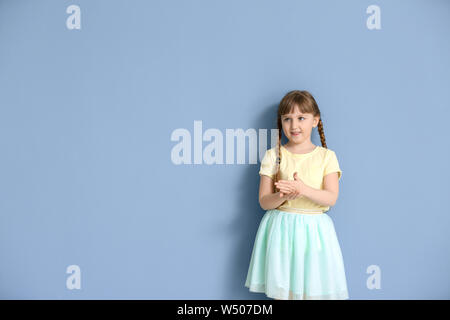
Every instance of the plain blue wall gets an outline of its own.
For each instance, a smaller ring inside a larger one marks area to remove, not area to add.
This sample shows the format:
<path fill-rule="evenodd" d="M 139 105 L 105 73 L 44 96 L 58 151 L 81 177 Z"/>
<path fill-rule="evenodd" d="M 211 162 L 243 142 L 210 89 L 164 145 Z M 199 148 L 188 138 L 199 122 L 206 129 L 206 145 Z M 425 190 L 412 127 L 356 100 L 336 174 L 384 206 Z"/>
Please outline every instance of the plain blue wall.
<path fill-rule="evenodd" d="M 264 294 L 249 293 L 244 284 L 256 231 L 264 212 L 258 205 L 259 163 L 229 164 L 173 164 L 171 153 L 177 142 L 171 140 L 172 132 L 183 127 L 194 135 L 194 121 L 202 121 L 203 129 L 216 128 L 225 136 L 226 129 L 275 129 L 276 108 L 283 95 L 293 89 L 308 90 L 315 96 L 322 113 L 327 144 L 337 155 L 343 172 L 338 202 L 328 213 L 333 219 L 342 250 L 351 299 L 450 299 L 450 246 L 449 173 L 450 152 L 448 135 L 450 67 L 450 1 L 273 1 L 164 0 L 152 1 L 0 1 L 0 298 L 13 299 L 266 299 Z M 66 267 L 77 264 L 81 269 L 81 290 L 68 290 Z M 72 3 L 81 7 L 81 29 L 68 30 L 66 10 Z M 381 30 L 368 30 L 366 8 L 374 4 L 381 8 Z M 366 269 L 373 264 L 381 268 L 381 289 L 368 290 Z M 321 144 L 314 130 L 312 143 Z"/>

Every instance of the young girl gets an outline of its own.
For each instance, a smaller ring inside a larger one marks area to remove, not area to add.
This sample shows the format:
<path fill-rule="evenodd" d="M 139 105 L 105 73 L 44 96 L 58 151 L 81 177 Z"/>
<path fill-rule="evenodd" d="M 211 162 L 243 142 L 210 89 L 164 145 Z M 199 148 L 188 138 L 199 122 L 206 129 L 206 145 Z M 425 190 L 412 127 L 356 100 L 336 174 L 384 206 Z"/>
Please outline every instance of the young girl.
<path fill-rule="evenodd" d="M 261 163 L 260 173 L 259 203 L 266 212 L 262 218 L 256 236 L 245 285 L 250 291 L 265 293 L 269 298 L 294 300 L 309 299 L 349 299 L 342 254 L 332 219 L 326 212 L 335 204 L 338 197 L 339 183 L 342 174 L 335 152 L 327 148 L 319 108 L 314 98 L 309 92 L 296 90 L 288 93 L 280 102 L 277 119 L 279 134 L 277 146 L 266 151 Z M 318 126 L 322 147 L 311 144 L 311 130 Z M 290 142 L 281 146 L 282 130 Z"/>

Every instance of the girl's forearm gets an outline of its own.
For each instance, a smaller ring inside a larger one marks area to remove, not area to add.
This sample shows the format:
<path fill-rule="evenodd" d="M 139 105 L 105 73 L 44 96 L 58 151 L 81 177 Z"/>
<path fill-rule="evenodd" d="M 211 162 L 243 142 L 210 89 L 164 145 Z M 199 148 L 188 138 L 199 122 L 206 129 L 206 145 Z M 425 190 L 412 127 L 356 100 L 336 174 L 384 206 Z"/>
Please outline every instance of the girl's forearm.
<path fill-rule="evenodd" d="M 305 187 L 303 191 L 303 196 L 304 196 L 317 203 L 324 206 L 334 206 L 337 199 L 337 196 L 332 192 L 327 190 L 319 189 L 314 188 L 307 185 L 305 185 Z"/>
<path fill-rule="evenodd" d="M 267 210 L 274 209 L 278 207 L 287 200 L 283 197 L 282 199 L 280 196 L 280 192 L 276 192 L 271 194 L 263 196 L 260 200 L 260 205 L 263 210 Z"/>

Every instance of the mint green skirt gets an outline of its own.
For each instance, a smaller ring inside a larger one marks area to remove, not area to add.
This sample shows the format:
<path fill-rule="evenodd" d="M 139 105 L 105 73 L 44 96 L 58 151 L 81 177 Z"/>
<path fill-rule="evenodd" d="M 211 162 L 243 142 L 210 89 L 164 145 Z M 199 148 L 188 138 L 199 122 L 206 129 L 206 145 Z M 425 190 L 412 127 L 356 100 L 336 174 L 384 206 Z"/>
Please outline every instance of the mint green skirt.
<path fill-rule="evenodd" d="M 267 297 L 285 300 L 328 299 L 349 299 L 348 293 L 343 258 L 333 222 L 330 216 L 326 213 L 312 214 L 287 212 L 273 209 L 267 210 L 261 221 L 256 235 L 245 285 L 252 292 L 265 293 Z"/>

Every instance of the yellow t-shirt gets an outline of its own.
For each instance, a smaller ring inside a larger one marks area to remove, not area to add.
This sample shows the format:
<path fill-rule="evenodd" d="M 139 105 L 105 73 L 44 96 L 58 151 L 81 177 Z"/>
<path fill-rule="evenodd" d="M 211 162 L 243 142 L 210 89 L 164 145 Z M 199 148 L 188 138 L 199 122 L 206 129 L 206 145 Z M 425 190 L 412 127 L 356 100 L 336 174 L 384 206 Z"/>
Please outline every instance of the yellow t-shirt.
<path fill-rule="evenodd" d="M 330 173 L 337 172 L 340 181 L 342 174 L 335 152 L 333 150 L 318 146 L 311 152 L 304 154 L 298 154 L 290 152 L 282 145 L 280 149 L 281 153 L 280 176 L 280 180 L 294 180 L 293 173 L 297 172 L 298 177 L 306 184 L 311 187 L 318 189 L 323 189 L 323 177 Z M 303 196 L 293 200 L 287 200 L 277 208 L 279 210 L 297 208 L 313 212 L 320 211 L 325 212 L 329 210 L 330 206 L 323 206 Z M 275 181 L 276 169 L 276 146 L 266 151 L 261 163 L 259 174 L 268 176 Z"/>

